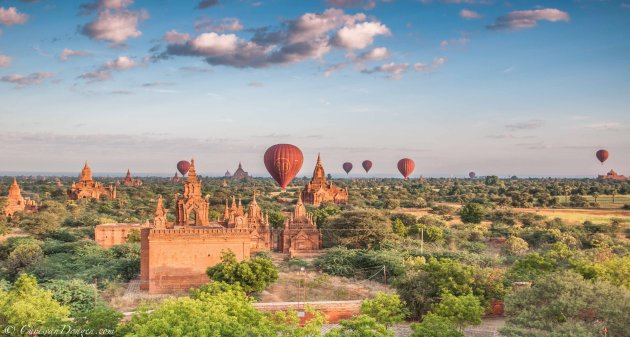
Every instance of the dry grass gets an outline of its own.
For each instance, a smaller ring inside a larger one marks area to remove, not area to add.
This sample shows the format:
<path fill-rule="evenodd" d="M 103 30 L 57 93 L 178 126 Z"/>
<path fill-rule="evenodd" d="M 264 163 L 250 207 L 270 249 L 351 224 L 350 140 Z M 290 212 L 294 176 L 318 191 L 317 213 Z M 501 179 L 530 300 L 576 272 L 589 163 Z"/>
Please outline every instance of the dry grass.
<path fill-rule="evenodd" d="M 542 208 L 538 209 L 530 208 L 516 208 L 514 211 L 540 214 L 552 219 L 555 218 L 560 218 L 569 224 L 580 225 L 586 221 L 590 221 L 594 223 L 610 223 L 612 219 L 619 219 L 627 223 L 630 223 L 630 211 L 624 210 L 614 210 L 592 209 L 558 209 Z"/>
<path fill-rule="evenodd" d="M 306 299 L 309 301 L 329 301 L 360 300 L 374 296 L 378 292 L 391 292 L 391 289 L 387 286 L 377 282 L 366 280 L 361 280 L 332 276 L 317 271 L 311 268 L 307 268 L 303 273 L 299 268 L 289 268 L 286 262 L 283 261 L 279 263 L 279 279 L 259 296 L 258 302 L 290 302 L 298 300 L 298 284 L 302 285 L 300 289 L 300 299 L 304 301 L 304 279 L 306 279 Z"/>

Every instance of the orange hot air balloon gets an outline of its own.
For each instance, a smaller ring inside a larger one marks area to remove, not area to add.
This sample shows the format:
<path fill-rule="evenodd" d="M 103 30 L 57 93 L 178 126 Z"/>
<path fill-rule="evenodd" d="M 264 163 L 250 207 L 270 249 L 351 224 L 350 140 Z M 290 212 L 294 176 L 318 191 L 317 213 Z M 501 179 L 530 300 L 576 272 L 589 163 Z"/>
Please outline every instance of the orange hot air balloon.
<path fill-rule="evenodd" d="M 413 172 L 415 168 L 415 164 L 414 161 L 408 158 L 403 158 L 397 164 L 399 172 L 402 174 L 405 180 L 408 180 L 408 178 Z"/>
<path fill-rule="evenodd" d="M 372 167 L 372 162 L 370 160 L 366 160 L 362 162 L 362 165 L 364 169 L 366 172 L 367 174 L 369 171 Z"/>
<path fill-rule="evenodd" d="M 596 152 L 596 156 L 599 161 L 603 164 L 608 158 L 609 157 L 609 153 L 608 151 L 604 149 L 601 149 Z"/>
<path fill-rule="evenodd" d="M 348 162 L 346 162 L 343 164 L 343 168 L 346 173 L 349 174 L 349 173 L 352 169 L 353 167 L 352 163 Z"/>
<path fill-rule="evenodd" d="M 190 168 L 190 162 L 186 161 L 187 160 L 182 160 L 177 163 L 177 168 L 180 173 L 184 176 L 187 174 Z"/>
<path fill-rule="evenodd" d="M 303 154 L 299 148 L 290 144 L 276 144 L 267 149 L 264 155 L 264 163 L 271 176 L 276 180 L 283 190 L 285 190 L 287 186 L 293 179 L 301 169 L 303 162 Z"/>

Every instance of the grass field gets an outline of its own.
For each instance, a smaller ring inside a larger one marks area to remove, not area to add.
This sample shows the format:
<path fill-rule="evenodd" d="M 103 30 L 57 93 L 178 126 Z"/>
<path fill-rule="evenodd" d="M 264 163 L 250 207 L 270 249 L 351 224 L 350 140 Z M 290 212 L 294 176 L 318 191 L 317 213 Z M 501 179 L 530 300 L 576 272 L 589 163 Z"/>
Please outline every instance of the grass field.
<path fill-rule="evenodd" d="M 544 208 L 540 209 L 532 208 L 519 208 L 515 211 L 535 213 L 546 216 L 549 218 L 560 218 L 570 224 L 574 224 L 579 225 L 586 221 L 590 221 L 594 223 L 609 223 L 613 218 L 620 219 L 626 223 L 630 223 L 630 211 L 622 210 L 585 209 L 554 209 Z"/>
<path fill-rule="evenodd" d="M 599 204 L 599 208 L 622 208 L 626 204 L 630 204 L 630 195 L 615 195 L 615 200 L 614 204 L 612 195 L 601 195 L 596 199 Z M 588 195 L 584 195 L 584 197 L 591 202 L 594 202 L 595 200 L 592 196 Z M 558 199 L 561 204 L 565 203 L 565 196 L 559 196 Z"/>

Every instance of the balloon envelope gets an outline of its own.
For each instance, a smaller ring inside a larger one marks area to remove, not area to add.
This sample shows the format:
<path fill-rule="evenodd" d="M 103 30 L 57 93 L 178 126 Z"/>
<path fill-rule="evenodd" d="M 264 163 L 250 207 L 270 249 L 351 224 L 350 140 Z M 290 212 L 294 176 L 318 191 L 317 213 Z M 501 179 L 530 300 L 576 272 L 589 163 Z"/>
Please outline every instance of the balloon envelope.
<path fill-rule="evenodd" d="M 187 160 L 182 160 L 177 163 L 177 168 L 178 170 L 182 175 L 183 176 L 187 174 L 190 168 L 190 162 L 186 161 Z"/>
<path fill-rule="evenodd" d="M 399 172 L 403 175 L 406 181 L 408 178 L 413 172 L 415 168 L 415 164 L 414 161 L 408 158 L 403 158 L 397 164 Z"/>
<path fill-rule="evenodd" d="M 471 179 L 474 179 L 476 177 L 476 173 L 472 171 L 470 172 L 468 173 L 470 174 L 468 174 Z"/>
<path fill-rule="evenodd" d="M 369 171 L 372 167 L 372 162 L 370 160 L 366 160 L 362 162 L 362 165 L 366 172 L 367 174 Z"/>
<path fill-rule="evenodd" d="M 349 173 L 352 169 L 353 167 L 352 163 L 348 162 L 346 162 L 343 164 L 343 168 L 346 173 L 349 174 Z"/>
<path fill-rule="evenodd" d="M 599 161 L 603 164 L 608 158 L 609 157 L 609 153 L 608 151 L 604 149 L 601 149 L 596 152 L 596 156 Z"/>
<path fill-rule="evenodd" d="M 276 144 L 267 149 L 264 155 L 264 163 L 266 168 L 270 174 L 278 183 L 282 189 L 286 189 L 287 186 L 293 179 L 301 169 L 303 162 L 303 155 L 300 149 L 293 145 L 289 144 Z"/>

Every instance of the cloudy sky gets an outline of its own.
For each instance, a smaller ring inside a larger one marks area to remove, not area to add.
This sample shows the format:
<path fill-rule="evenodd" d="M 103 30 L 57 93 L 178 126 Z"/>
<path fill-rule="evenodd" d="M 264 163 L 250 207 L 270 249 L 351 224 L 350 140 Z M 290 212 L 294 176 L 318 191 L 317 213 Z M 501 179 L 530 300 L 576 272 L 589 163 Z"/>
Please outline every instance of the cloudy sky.
<path fill-rule="evenodd" d="M 0 172 L 78 172 L 87 158 L 96 172 L 174 173 L 176 161 L 195 156 L 200 172 L 212 175 L 235 169 L 239 160 L 252 174 L 265 174 L 262 156 L 268 146 L 287 142 L 299 146 L 306 156 L 302 174 L 309 174 L 319 151 L 329 172 L 339 175 L 343 161 L 354 162 L 357 174 L 362 160 L 371 158 L 375 175 L 396 174 L 396 161 L 404 156 L 416 160 L 416 176 L 464 176 L 472 169 L 480 175 L 559 176 L 593 176 L 611 168 L 630 174 L 630 1 L 598 0 L 529 1 L 478 0 L 90 0 L 0 0 Z M 600 148 L 608 148 L 612 156 L 602 167 L 593 154 Z"/>

